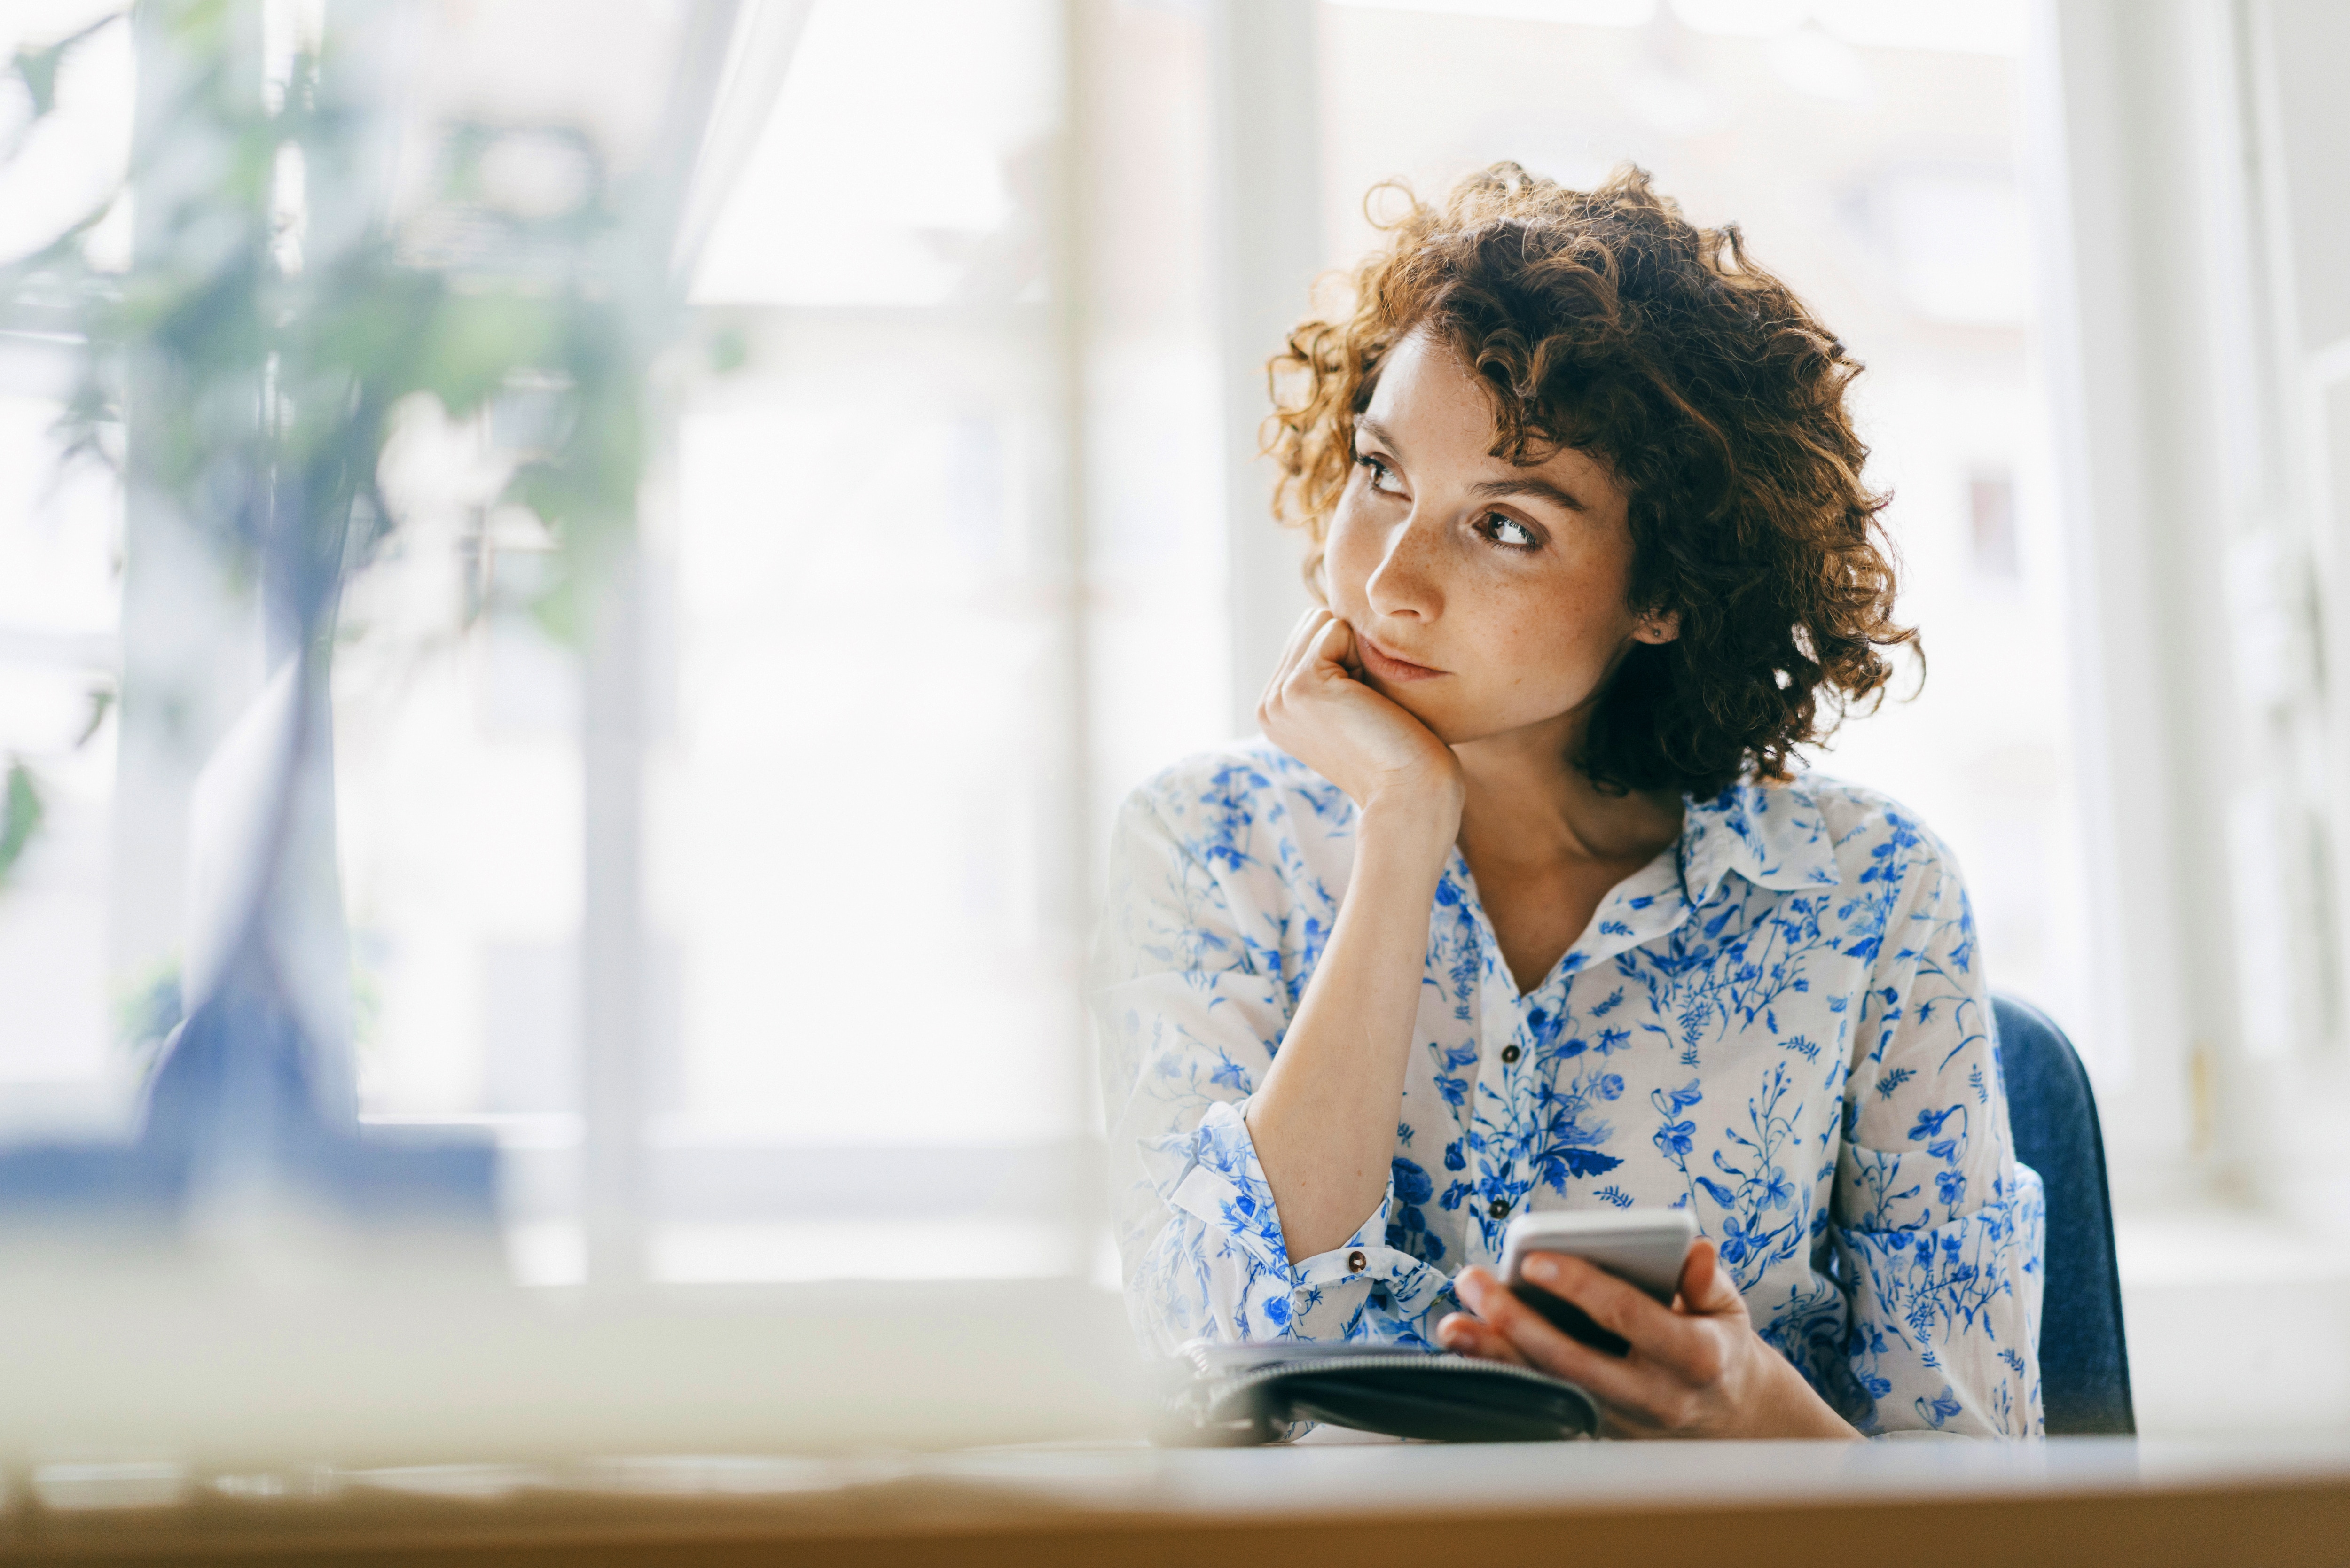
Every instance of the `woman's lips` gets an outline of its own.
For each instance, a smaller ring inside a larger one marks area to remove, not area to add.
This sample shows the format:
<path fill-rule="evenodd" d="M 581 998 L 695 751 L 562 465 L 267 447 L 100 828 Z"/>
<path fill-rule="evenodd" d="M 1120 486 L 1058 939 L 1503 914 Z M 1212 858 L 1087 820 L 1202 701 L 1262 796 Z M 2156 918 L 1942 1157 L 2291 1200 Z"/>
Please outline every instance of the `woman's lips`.
<path fill-rule="evenodd" d="M 1410 682 L 1430 680 L 1445 675 L 1447 671 L 1401 659 L 1388 652 L 1367 636 L 1358 634 L 1357 639 L 1362 661 L 1367 671 L 1389 681 Z"/>

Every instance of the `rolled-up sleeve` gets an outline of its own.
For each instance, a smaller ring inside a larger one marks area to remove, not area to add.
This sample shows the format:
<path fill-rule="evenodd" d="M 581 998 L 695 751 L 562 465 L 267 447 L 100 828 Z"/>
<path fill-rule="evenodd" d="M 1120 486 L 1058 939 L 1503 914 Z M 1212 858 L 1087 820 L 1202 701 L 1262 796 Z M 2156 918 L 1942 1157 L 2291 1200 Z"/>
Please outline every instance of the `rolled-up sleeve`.
<path fill-rule="evenodd" d="M 1894 894 L 1856 1030 L 1832 1225 L 1837 1271 L 1849 1296 L 1850 1414 L 1864 1430 L 2022 1438 L 2043 1431 L 2037 1351 L 2045 1207 L 2038 1175 L 2016 1163 L 1970 909 L 1956 869 L 1939 846 L 1910 836 L 1913 856 L 1885 857 L 1879 865 L 1904 883 Z M 1896 839 L 1919 831 L 1896 820 Z"/>
<path fill-rule="evenodd" d="M 1387 1243 L 1392 1189 L 1344 1245 L 1291 1263 L 1276 1205 L 1247 1129 L 1246 1105 L 1276 1052 L 1305 977 L 1283 974 L 1282 937 L 1300 915 L 1283 907 L 1279 879 L 1254 857 L 1248 823 L 1180 821 L 1184 806 L 1146 785 L 1122 809 L 1112 841 L 1108 898 L 1088 1000 L 1100 1054 L 1116 1231 L 1129 1317 L 1145 1345 L 1167 1351 L 1191 1339 L 1259 1340 L 1288 1336 L 1419 1342 L 1431 1314 L 1452 1304 L 1443 1274 Z"/>

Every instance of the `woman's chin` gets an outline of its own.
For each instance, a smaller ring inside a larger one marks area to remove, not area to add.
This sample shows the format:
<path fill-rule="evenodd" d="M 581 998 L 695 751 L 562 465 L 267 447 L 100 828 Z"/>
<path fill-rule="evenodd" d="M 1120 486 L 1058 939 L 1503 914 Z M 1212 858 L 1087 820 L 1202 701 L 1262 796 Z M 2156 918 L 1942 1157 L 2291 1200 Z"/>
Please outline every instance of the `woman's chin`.
<path fill-rule="evenodd" d="M 1492 738 L 1555 718 L 1554 714 L 1528 712 L 1504 704 L 1496 707 L 1461 700 L 1470 695 L 1456 676 L 1433 680 L 1401 682 L 1374 678 L 1367 683 L 1409 713 L 1450 747 Z"/>
<path fill-rule="evenodd" d="M 1395 700 L 1447 745 L 1453 748 L 1519 735 L 1548 743 L 1560 738 L 1558 727 L 1565 715 L 1541 712 L 1463 711 L 1459 705 L 1417 704 L 1399 696 Z"/>
<path fill-rule="evenodd" d="M 1463 717 L 1451 704 L 1430 701 L 1416 692 L 1412 687 L 1381 683 L 1381 691 L 1448 745 L 1457 745 L 1466 739 L 1474 739 L 1479 732 L 1474 722 L 1463 723 Z"/>

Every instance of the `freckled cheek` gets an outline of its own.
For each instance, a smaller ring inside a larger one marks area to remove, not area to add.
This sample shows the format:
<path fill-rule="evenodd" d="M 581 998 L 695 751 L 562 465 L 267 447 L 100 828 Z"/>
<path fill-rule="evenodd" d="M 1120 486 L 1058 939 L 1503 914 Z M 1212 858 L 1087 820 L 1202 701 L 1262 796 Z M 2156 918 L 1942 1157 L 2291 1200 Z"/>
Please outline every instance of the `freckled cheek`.
<path fill-rule="evenodd" d="M 1546 602 L 1513 606 L 1495 616 L 1481 642 L 1492 652 L 1491 668 L 1507 671 L 1503 689 L 1578 700 L 1601 672 L 1609 641 L 1604 618 L 1595 606 L 1578 598 L 1565 602 L 1554 598 Z"/>

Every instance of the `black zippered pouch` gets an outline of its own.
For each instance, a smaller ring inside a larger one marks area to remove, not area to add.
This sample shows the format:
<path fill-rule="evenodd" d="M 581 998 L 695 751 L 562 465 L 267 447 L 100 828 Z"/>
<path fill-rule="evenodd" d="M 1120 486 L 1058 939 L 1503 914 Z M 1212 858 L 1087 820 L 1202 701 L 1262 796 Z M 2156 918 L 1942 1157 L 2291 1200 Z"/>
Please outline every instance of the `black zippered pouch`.
<path fill-rule="evenodd" d="M 1384 1345 L 1300 1342 L 1225 1345 L 1195 1342 L 1178 1354 L 1173 1389 L 1163 1406 L 1156 1440 L 1163 1446 L 1252 1446 L 1280 1440 L 1298 1423 L 1321 1423 L 1418 1440 L 1468 1442 L 1555 1441 L 1590 1437 L 1597 1428 L 1597 1411 L 1587 1393 L 1571 1383 L 1523 1367 L 1440 1352 Z"/>

